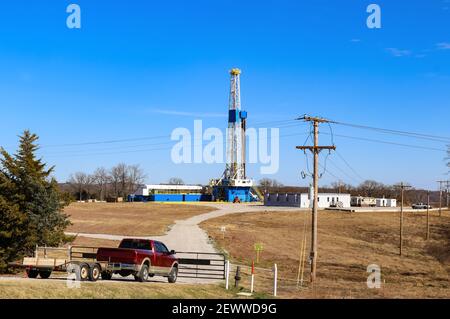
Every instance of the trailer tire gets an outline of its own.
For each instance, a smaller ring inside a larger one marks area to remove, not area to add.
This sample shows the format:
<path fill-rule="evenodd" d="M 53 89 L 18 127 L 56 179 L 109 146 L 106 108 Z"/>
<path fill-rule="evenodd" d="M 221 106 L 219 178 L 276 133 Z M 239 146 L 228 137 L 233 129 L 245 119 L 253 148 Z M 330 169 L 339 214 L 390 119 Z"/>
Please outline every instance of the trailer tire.
<path fill-rule="evenodd" d="M 110 272 L 105 272 L 107 271 L 103 272 L 102 271 L 101 276 L 102 280 L 111 280 L 112 278 L 112 273 Z"/>
<path fill-rule="evenodd" d="M 146 282 L 148 280 L 149 276 L 149 269 L 148 265 L 144 264 L 141 269 L 138 275 L 135 276 L 135 280 L 139 282 Z"/>
<path fill-rule="evenodd" d="M 93 282 L 95 282 L 99 280 L 101 272 L 101 269 L 99 265 L 97 263 L 90 268 L 89 275 L 89 280 Z"/>
<path fill-rule="evenodd" d="M 37 270 L 29 269 L 27 269 L 26 272 L 28 278 L 32 279 L 36 279 L 39 273 Z"/>
<path fill-rule="evenodd" d="M 48 279 L 51 275 L 52 271 L 50 270 L 41 270 L 40 272 L 39 270 L 39 275 L 41 279 Z"/>
<path fill-rule="evenodd" d="M 80 265 L 80 271 L 79 275 L 80 281 L 85 281 L 89 280 L 90 268 L 88 264 L 83 263 L 81 264 Z"/>

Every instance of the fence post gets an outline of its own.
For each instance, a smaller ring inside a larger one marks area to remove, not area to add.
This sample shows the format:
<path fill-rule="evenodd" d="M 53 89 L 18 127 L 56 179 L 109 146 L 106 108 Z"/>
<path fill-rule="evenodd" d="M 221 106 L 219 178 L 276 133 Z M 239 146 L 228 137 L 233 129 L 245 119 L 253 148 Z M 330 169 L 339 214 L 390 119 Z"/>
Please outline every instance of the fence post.
<path fill-rule="evenodd" d="M 241 267 L 239 266 L 238 265 L 236 269 L 235 282 L 235 288 L 238 288 L 239 287 L 239 283 L 241 279 L 241 275 L 240 277 L 241 271 Z"/>
<path fill-rule="evenodd" d="M 253 260 L 252 264 L 251 277 L 251 293 L 255 292 L 254 291 L 254 287 L 255 271 L 255 264 Z"/>
<path fill-rule="evenodd" d="M 229 290 L 229 281 L 230 267 L 230 263 L 228 259 L 226 262 L 225 278 L 226 280 L 226 290 Z"/>
<path fill-rule="evenodd" d="M 277 264 L 274 264 L 274 269 L 273 267 L 274 275 L 274 297 L 277 297 L 277 285 L 278 273 Z"/>

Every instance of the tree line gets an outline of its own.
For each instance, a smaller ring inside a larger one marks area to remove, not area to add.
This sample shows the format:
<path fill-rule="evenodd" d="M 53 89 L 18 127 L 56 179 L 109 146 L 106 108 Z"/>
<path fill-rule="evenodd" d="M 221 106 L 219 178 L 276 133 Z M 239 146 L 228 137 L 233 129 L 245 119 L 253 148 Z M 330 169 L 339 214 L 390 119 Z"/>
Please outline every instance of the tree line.
<path fill-rule="evenodd" d="M 72 174 L 66 184 L 60 186 L 61 188 L 71 193 L 74 199 L 82 201 L 83 200 L 96 199 L 102 201 L 110 199 L 116 200 L 121 197 L 125 198 L 130 194 L 134 193 L 140 185 L 144 182 L 146 175 L 143 170 L 139 165 L 128 165 L 124 163 L 120 163 L 110 169 L 102 167 L 97 168 L 92 174 L 85 173 L 80 171 Z"/>

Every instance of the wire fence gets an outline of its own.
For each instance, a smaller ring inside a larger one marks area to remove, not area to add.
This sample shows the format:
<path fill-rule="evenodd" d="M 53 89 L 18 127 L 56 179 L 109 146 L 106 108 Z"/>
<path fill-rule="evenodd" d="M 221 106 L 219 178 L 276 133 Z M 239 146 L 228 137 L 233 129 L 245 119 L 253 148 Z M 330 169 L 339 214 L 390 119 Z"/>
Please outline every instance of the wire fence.
<path fill-rule="evenodd" d="M 239 275 L 238 288 L 243 291 L 251 293 L 255 293 L 276 296 L 285 293 L 294 293 L 308 288 L 308 284 L 304 279 L 303 281 L 298 278 L 292 278 L 287 276 L 284 272 L 280 273 L 279 268 L 275 263 L 273 268 L 252 267 L 252 266 L 235 263 L 229 263 L 229 272 L 228 279 L 230 288 L 236 288 L 236 277 L 239 267 Z"/>

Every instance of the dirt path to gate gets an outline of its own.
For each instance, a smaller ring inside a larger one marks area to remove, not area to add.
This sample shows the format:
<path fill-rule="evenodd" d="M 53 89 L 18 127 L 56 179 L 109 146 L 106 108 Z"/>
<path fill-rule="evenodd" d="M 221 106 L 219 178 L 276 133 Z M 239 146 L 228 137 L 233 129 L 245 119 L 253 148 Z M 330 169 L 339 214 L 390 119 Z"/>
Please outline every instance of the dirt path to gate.
<path fill-rule="evenodd" d="M 216 251 L 213 245 L 210 241 L 206 232 L 199 227 L 199 224 L 207 220 L 231 214 L 248 212 L 275 211 L 300 210 L 297 208 L 275 207 L 265 207 L 260 204 L 239 204 L 217 203 L 209 203 L 204 205 L 217 209 L 211 212 L 199 215 L 183 220 L 178 220 L 170 229 L 168 233 L 162 236 L 146 236 L 142 237 L 130 236 L 126 234 L 120 235 L 81 233 L 66 233 L 69 235 L 75 235 L 81 237 L 96 239 L 114 240 L 119 241 L 125 238 L 131 238 L 154 239 L 165 243 L 169 248 L 177 251 L 192 252 L 215 253 Z"/>

